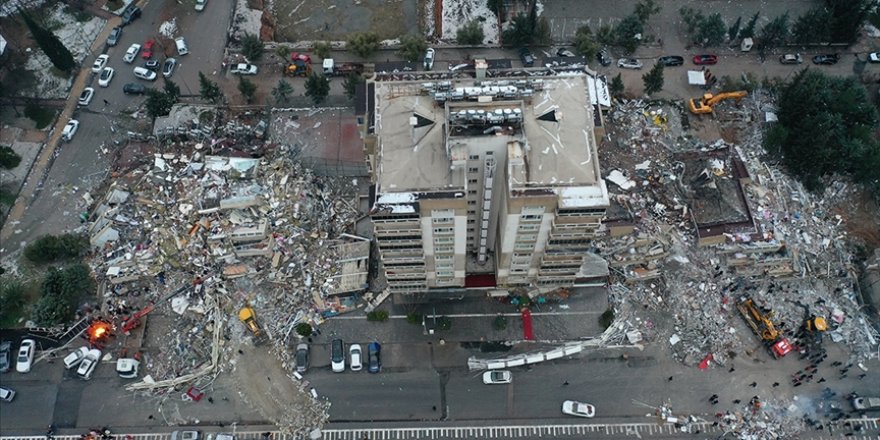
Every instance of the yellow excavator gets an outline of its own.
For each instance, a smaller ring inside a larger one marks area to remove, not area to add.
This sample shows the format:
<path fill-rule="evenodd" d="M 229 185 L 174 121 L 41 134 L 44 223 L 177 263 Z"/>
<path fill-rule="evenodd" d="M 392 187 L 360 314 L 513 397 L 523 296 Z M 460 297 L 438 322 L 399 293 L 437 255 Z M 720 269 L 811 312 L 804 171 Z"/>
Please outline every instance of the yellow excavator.
<path fill-rule="evenodd" d="M 751 298 L 745 298 L 736 305 L 743 318 L 756 335 L 758 335 L 773 357 L 778 359 L 792 351 L 792 347 L 790 343 L 775 326 L 771 320 L 772 312 L 765 314 L 760 311 Z"/>
<path fill-rule="evenodd" d="M 266 338 L 265 334 L 259 325 L 256 320 L 256 314 L 253 308 L 246 306 L 239 310 L 239 320 L 249 329 L 253 335 L 253 343 L 257 346 L 265 342 Z"/>
<path fill-rule="evenodd" d="M 701 98 L 694 98 L 687 101 L 688 106 L 690 111 L 695 114 L 704 114 L 713 113 L 714 105 L 723 100 L 728 99 L 735 99 L 739 101 L 749 93 L 745 91 L 736 91 L 734 92 L 726 92 L 715 95 L 708 93 L 704 94 Z"/>

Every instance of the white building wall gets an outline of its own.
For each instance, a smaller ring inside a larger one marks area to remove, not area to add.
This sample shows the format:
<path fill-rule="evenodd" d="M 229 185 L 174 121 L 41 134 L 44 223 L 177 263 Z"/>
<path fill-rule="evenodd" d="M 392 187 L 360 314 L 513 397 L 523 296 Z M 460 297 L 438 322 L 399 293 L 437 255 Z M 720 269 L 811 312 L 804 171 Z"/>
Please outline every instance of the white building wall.
<path fill-rule="evenodd" d="M 422 243 L 426 266 L 426 281 L 430 283 L 434 282 L 436 279 L 436 272 L 427 270 L 428 264 L 428 260 L 432 261 L 431 267 L 434 267 L 433 261 L 434 257 L 434 239 L 432 218 L 429 216 L 422 216 L 420 219 L 422 234 Z"/>

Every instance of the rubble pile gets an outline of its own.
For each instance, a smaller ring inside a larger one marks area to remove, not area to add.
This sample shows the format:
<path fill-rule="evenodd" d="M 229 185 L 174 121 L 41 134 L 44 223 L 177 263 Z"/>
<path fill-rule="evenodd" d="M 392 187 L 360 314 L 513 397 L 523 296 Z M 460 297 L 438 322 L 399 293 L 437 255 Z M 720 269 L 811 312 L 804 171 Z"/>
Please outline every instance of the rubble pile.
<path fill-rule="evenodd" d="M 687 365 L 705 364 L 709 360 L 722 365 L 735 353 L 755 354 L 760 343 L 740 317 L 736 304 L 748 297 L 765 309 L 786 337 L 793 337 L 807 314 L 827 318 L 831 339 L 849 346 L 855 358 L 870 358 L 880 337 L 860 316 L 852 258 L 852 238 L 846 233 L 846 211 L 835 207 L 854 190 L 841 181 L 830 186 L 822 196 L 812 195 L 778 167 L 764 161 L 761 119 L 765 105 L 746 104 L 739 109 L 716 109 L 726 130 L 738 133 L 737 145 L 720 140 L 708 143 L 681 135 L 681 127 L 689 126 L 681 104 L 650 104 L 640 101 L 625 101 L 610 111 L 613 130 L 600 154 L 613 203 L 603 227 L 606 236 L 596 246 L 609 263 L 615 283 L 610 298 L 618 307 L 618 314 L 643 334 L 668 340 L 676 357 Z M 674 325 L 667 328 L 654 328 L 657 313 L 673 315 Z"/>

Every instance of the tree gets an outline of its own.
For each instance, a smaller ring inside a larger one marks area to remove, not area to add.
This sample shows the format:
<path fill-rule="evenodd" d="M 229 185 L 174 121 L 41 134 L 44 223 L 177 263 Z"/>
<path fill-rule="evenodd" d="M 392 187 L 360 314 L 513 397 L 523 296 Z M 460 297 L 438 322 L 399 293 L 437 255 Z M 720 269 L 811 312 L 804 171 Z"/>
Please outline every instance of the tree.
<path fill-rule="evenodd" d="M 56 35 L 39 24 L 25 11 L 19 7 L 19 12 L 37 44 L 50 60 L 54 66 L 63 72 L 68 73 L 75 67 L 75 61 L 71 53 L 63 44 Z"/>
<path fill-rule="evenodd" d="M 736 39 L 739 34 L 741 26 L 741 20 L 742 16 L 738 17 L 736 21 L 728 30 L 728 37 L 730 41 L 732 41 L 736 40 Z"/>
<path fill-rule="evenodd" d="M 411 62 L 415 62 L 419 60 L 424 56 L 428 46 L 427 42 L 422 37 L 415 35 L 406 35 L 400 38 L 400 49 L 398 50 L 398 54 L 407 61 Z"/>
<path fill-rule="evenodd" d="M 64 234 L 62 235 L 44 235 L 26 247 L 24 251 L 24 255 L 28 260 L 39 264 L 60 261 L 83 256 L 88 248 L 88 241 L 84 236 L 72 234 Z"/>
<path fill-rule="evenodd" d="M 0 146 L 0 168 L 8 169 L 10 170 L 16 168 L 20 163 L 22 159 L 11 147 L 7 146 Z"/>
<path fill-rule="evenodd" d="M 311 325 L 307 323 L 302 322 L 295 325 L 295 330 L 297 334 L 303 337 L 308 337 L 312 335 L 313 329 Z"/>
<path fill-rule="evenodd" d="M 321 75 L 312 72 L 308 77 L 305 83 L 306 96 L 310 97 L 316 106 L 325 100 L 329 93 L 330 87 L 329 79 Z"/>
<path fill-rule="evenodd" d="M 359 84 L 363 84 L 365 80 L 362 76 L 356 73 L 352 73 L 347 75 L 343 84 L 345 94 L 348 99 L 353 99 L 356 93 L 356 89 Z"/>
<path fill-rule="evenodd" d="M 620 96 L 624 92 L 625 88 L 620 72 L 612 80 L 609 88 L 610 93 L 614 96 Z"/>
<path fill-rule="evenodd" d="M 171 97 L 173 97 L 175 101 L 179 98 L 181 94 L 180 89 L 174 82 L 166 78 L 165 80 L 164 89 L 165 93 Z"/>
<path fill-rule="evenodd" d="M 753 38 L 755 34 L 754 34 L 759 16 L 759 12 L 756 12 L 745 26 L 740 33 L 740 37 L 744 39 L 747 38 Z"/>
<path fill-rule="evenodd" d="M 534 28 L 527 15 L 520 13 L 513 17 L 513 19 L 507 29 L 502 32 L 502 39 L 505 46 L 519 47 L 520 46 L 527 46 L 532 43 L 534 32 Z"/>
<path fill-rule="evenodd" d="M 487 0 L 487 8 L 496 14 L 497 17 L 503 17 L 503 0 Z"/>
<path fill-rule="evenodd" d="M 151 118 L 155 119 L 156 117 L 168 115 L 176 101 L 174 95 L 154 89 L 148 89 L 145 104 L 147 115 Z"/>
<path fill-rule="evenodd" d="M 456 42 L 461 45 L 479 45 L 483 43 L 484 39 L 484 33 L 483 28 L 480 22 L 476 20 L 472 20 L 458 29 L 456 36 Z"/>
<path fill-rule="evenodd" d="M 199 72 L 200 96 L 204 99 L 216 104 L 222 101 L 223 97 L 222 91 L 217 84 L 209 79 L 200 70 Z"/>
<path fill-rule="evenodd" d="M 880 194 L 880 169 L 877 165 L 880 154 L 880 145 L 873 133 L 878 121 L 877 111 L 870 101 L 864 87 L 854 78 L 829 76 L 815 69 L 804 69 L 795 74 L 791 81 L 781 86 L 778 101 L 778 122 L 771 127 L 765 137 L 765 146 L 771 154 L 781 155 L 784 164 L 811 190 L 822 189 L 822 178 L 835 174 L 851 176 L 857 181 L 871 187 L 875 195 Z"/>
<path fill-rule="evenodd" d="M 690 35 L 694 34 L 697 30 L 700 24 L 704 18 L 702 12 L 687 6 L 683 6 L 685 7 L 680 8 L 679 13 L 682 19 L 686 26 L 686 32 Z"/>
<path fill-rule="evenodd" d="M 0 322 L 11 320 L 18 314 L 25 303 L 26 286 L 20 282 L 16 280 L 0 278 L 0 303 L 3 307 L 0 307 Z"/>
<path fill-rule="evenodd" d="M 364 33 L 356 33 L 351 36 L 347 43 L 347 49 L 350 51 L 363 58 L 369 58 L 380 49 L 379 41 L 380 42 L 378 35 L 368 32 Z"/>
<path fill-rule="evenodd" d="M 651 95 L 662 90 L 664 83 L 664 66 L 660 63 L 655 63 L 651 70 L 642 76 L 644 84 L 644 91 L 646 95 Z"/>
<path fill-rule="evenodd" d="M 588 61 L 594 59 L 599 48 L 590 28 L 587 24 L 579 28 L 576 32 L 574 40 L 574 51 L 578 54 L 585 57 Z"/>
<path fill-rule="evenodd" d="M 850 44 L 856 41 L 862 24 L 865 20 L 872 9 L 876 9 L 876 4 L 871 0 L 826 0 L 825 3 L 830 11 L 832 18 L 830 27 L 832 43 L 845 43 Z"/>
<path fill-rule="evenodd" d="M 636 50 L 640 42 L 641 35 L 644 31 L 643 24 L 636 15 L 629 15 L 622 20 L 614 29 L 615 39 L 616 44 L 624 49 L 626 53 L 631 53 Z"/>
<path fill-rule="evenodd" d="M 655 0 L 641 0 L 635 5 L 634 15 L 638 17 L 643 24 L 647 22 L 651 16 L 656 14 L 660 12 L 661 8 L 659 5 L 657 5 Z"/>
<path fill-rule="evenodd" d="M 777 47 L 785 42 L 789 34 L 789 26 L 788 22 L 789 18 L 788 11 L 786 13 L 774 19 L 762 28 L 759 41 L 761 50 Z"/>
<path fill-rule="evenodd" d="M 802 44 L 821 43 L 827 43 L 831 41 L 831 24 L 832 18 L 830 13 L 825 7 L 817 7 L 811 9 L 797 19 L 792 27 L 792 35 L 794 42 Z"/>
<path fill-rule="evenodd" d="M 332 48 L 330 44 L 326 42 L 317 42 L 314 47 L 313 52 L 319 57 L 323 59 L 328 58 L 331 52 Z"/>
<path fill-rule="evenodd" d="M 720 14 L 721 13 L 714 13 L 704 18 L 700 23 L 696 37 L 697 41 L 706 46 L 715 46 L 721 44 L 727 34 L 727 29 Z"/>
<path fill-rule="evenodd" d="M 607 24 L 603 24 L 605 25 L 600 26 L 596 33 L 596 40 L 602 45 L 611 45 L 615 44 L 614 37 L 614 28 Z"/>
<path fill-rule="evenodd" d="M 264 51 L 264 47 L 263 43 L 258 35 L 246 33 L 242 39 L 242 54 L 246 57 L 249 62 L 255 62 L 261 59 Z"/>
<path fill-rule="evenodd" d="M 374 310 L 367 313 L 367 320 L 374 322 L 384 322 L 389 319 L 389 315 L 387 311 L 383 310 Z"/>
<path fill-rule="evenodd" d="M 36 304 L 32 314 L 35 321 L 41 325 L 49 326 L 63 323 L 71 319 L 81 299 L 88 296 L 93 296 L 95 291 L 95 285 L 88 267 L 81 263 L 59 270 L 54 268 L 50 268 L 41 286 L 41 298 Z"/>
<path fill-rule="evenodd" d="M 239 76 L 238 90 L 245 98 L 248 104 L 252 103 L 256 93 L 257 87 L 254 83 L 243 76 Z"/>
<path fill-rule="evenodd" d="M 292 86 L 285 79 L 280 79 L 277 84 L 272 90 L 272 94 L 277 104 L 287 104 L 294 90 Z"/>

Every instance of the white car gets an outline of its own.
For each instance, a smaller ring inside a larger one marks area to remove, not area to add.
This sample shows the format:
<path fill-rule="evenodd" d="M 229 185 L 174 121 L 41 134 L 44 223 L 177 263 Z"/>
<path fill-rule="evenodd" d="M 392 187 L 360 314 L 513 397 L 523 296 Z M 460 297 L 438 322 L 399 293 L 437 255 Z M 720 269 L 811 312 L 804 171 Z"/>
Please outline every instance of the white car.
<path fill-rule="evenodd" d="M 87 347 L 83 346 L 74 351 L 64 358 L 63 362 L 66 369 L 70 369 L 78 366 L 88 353 L 89 349 Z"/>
<path fill-rule="evenodd" d="M 36 344 L 33 339 L 24 339 L 21 343 L 17 358 L 16 371 L 20 373 L 26 373 L 30 372 L 35 354 Z"/>
<path fill-rule="evenodd" d="M 641 61 L 633 58 L 620 58 L 617 64 L 619 68 L 634 69 L 641 69 L 643 65 Z"/>
<path fill-rule="evenodd" d="M 204 10 L 206 6 L 207 0 L 196 0 L 195 6 L 195 10 L 198 11 L 202 11 Z"/>
<path fill-rule="evenodd" d="M 868 57 L 868 61 L 872 63 L 880 63 L 880 52 L 871 52 Z"/>
<path fill-rule="evenodd" d="M 115 74 L 115 70 L 110 67 L 105 67 L 101 72 L 98 83 L 102 87 L 108 87 L 112 79 Z"/>
<path fill-rule="evenodd" d="M 569 400 L 563 402 L 562 407 L 562 412 L 565 414 L 580 417 L 590 418 L 594 417 L 595 413 L 595 408 L 593 405 L 585 403 Z"/>
<path fill-rule="evenodd" d="M 2 387 L 0 387 L 0 401 L 11 402 L 14 398 L 15 394 L 16 394 L 14 390 L 8 388 Z"/>
<path fill-rule="evenodd" d="M 502 370 L 491 370 L 483 373 L 482 379 L 484 384 L 507 384 L 512 382 L 512 374 L 510 371 Z"/>
<path fill-rule="evenodd" d="M 153 81 L 158 77 L 157 73 L 144 67 L 137 66 L 133 69 L 133 73 L 135 77 L 141 79 L 149 81 Z"/>
<path fill-rule="evenodd" d="M 91 377 L 101 357 L 102 353 L 99 349 L 91 349 L 82 361 L 79 366 L 76 373 L 79 377 L 85 380 L 89 380 Z"/>
<path fill-rule="evenodd" d="M 424 69 L 430 71 L 433 67 L 435 54 L 435 50 L 432 48 L 428 48 L 424 59 L 423 64 Z"/>
<path fill-rule="evenodd" d="M 362 347 L 358 344 L 352 344 L 349 349 L 350 355 L 350 367 L 351 371 L 359 371 L 363 368 L 362 359 Z"/>
<path fill-rule="evenodd" d="M 78 100 L 78 105 L 83 106 L 88 106 L 93 98 L 95 93 L 94 88 L 86 87 L 81 94 Z"/>
<path fill-rule="evenodd" d="M 257 75 L 258 67 L 254 65 L 243 63 L 238 63 L 231 69 L 231 73 L 235 74 L 246 75 Z"/>
<path fill-rule="evenodd" d="M 341 339 L 334 339 L 331 343 L 331 368 L 334 373 L 340 373 L 345 371 L 345 363 L 344 344 Z"/>
<path fill-rule="evenodd" d="M 123 61 L 130 64 L 136 59 L 139 53 L 141 48 L 140 44 L 135 43 L 130 46 L 126 51 L 125 55 L 123 57 Z"/>
<path fill-rule="evenodd" d="M 66 141 L 70 142 L 78 129 L 79 121 L 71 118 L 65 126 L 62 132 L 62 138 Z"/>
<path fill-rule="evenodd" d="M 200 433 L 197 431 L 173 431 L 171 434 L 171 440 L 200 440 Z"/>
<path fill-rule="evenodd" d="M 110 56 L 106 54 L 102 54 L 97 57 L 93 64 L 92 69 L 92 73 L 98 73 L 106 66 Z"/>

